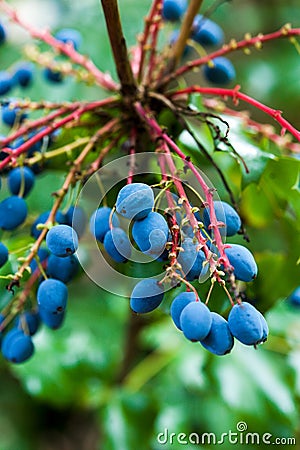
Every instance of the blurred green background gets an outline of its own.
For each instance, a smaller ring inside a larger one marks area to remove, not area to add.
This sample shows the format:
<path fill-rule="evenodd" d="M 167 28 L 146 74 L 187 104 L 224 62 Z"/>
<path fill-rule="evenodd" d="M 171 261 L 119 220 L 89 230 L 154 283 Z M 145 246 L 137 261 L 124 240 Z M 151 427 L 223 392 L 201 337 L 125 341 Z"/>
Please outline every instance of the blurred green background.
<path fill-rule="evenodd" d="M 250 247 L 255 253 L 259 265 L 260 275 L 247 292 L 266 315 L 270 328 L 269 341 L 257 350 L 236 344 L 232 353 L 224 357 L 215 357 L 194 344 L 185 341 L 172 324 L 167 312 L 168 303 L 159 311 L 142 318 L 132 317 L 128 307 L 128 301 L 101 290 L 84 275 L 70 284 L 70 304 L 64 328 L 55 332 L 43 329 L 34 338 L 36 353 L 33 359 L 21 366 L 11 366 L 0 359 L 0 450 L 139 450 L 215 448 L 213 444 L 200 445 L 172 443 L 158 443 L 158 433 L 215 433 L 218 441 L 222 433 L 236 432 L 238 422 L 246 422 L 249 431 L 281 438 L 295 437 L 300 445 L 299 412 L 300 380 L 300 310 L 293 310 L 283 300 L 300 282 L 299 270 L 296 265 L 299 254 L 299 186 L 292 190 L 299 173 L 299 164 L 288 156 L 275 161 L 267 155 L 277 153 L 267 142 L 252 139 L 238 127 L 232 132 L 237 146 L 253 170 L 251 182 L 244 175 L 235 161 L 225 155 L 218 156 L 219 162 L 240 199 L 243 216 L 251 238 Z M 286 118 L 299 128 L 300 60 L 295 47 L 285 40 L 265 45 L 264 51 L 253 50 L 249 57 L 239 53 L 232 55 L 237 71 L 237 82 L 244 92 L 273 107 L 283 110 Z M 114 71 L 102 13 L 97 0 L 26 1 L 11 1 L 31 23 L 37 26 L 49 26 L 55 31 L 63 27 L 73 27 L 81 31 L 83 38 L 82 51 L 90 55 L 103 70 Z M 263 2 L 251 0 L 233 0 L 220 5 L 211 17 L 224 27 L 227 38 L 242 38 L 247 33 L 270 32 L 289 22 L 300 27 L 299 0 L 270 0 Z M 62 86 L 51 86 L 43 81 L 42 75 L 38 73 L 34 85 L 25 94 L 32 98 L 53 100 L 94 99 L 104 95 L 100 90 L 67 80 Z M 120 7 L 128 44 L 133 44 L 137 33 L 142 30 L 142 21 L 151 1 L 120 0 Z M 29 203 L 33 216 L 50 206 L 49 185 L 53 191 L 62 184 L 63 174 L 49 173 L 40 177 L 40 189 L 30 196 Z M 8 45 L 0 49 L 0 70 L 7 68 L 21 57 L 23 43 L 30 39 L 19 28 L 8 25 Z M 230 444 L 227 440 L 221 448 L 264 448 L 266 444 Z M 203 166 L 206 172 L 225 196 L 220 183 L 211 168 Z M 253 110 L 253 118 L 269 122 L 268 118 Z M 204 1 L 204 11 L 215 3 Z M 164 33 L 167 37 L 171 30 L 168 26 Z M 207 164 L 199 158 L 198 163 Z"/>

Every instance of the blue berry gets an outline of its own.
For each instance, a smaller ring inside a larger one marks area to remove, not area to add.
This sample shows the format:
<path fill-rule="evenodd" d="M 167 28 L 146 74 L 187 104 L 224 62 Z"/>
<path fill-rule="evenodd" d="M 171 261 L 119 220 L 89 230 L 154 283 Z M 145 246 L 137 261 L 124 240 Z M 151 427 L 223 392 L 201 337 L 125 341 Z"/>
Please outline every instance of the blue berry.
<path fill-rule="evenodd" d="M 37 228 L 37 225 L 41 224 L 45 224 L 50 214 L 50 211 L 47 211 L 43 213 L 33 222 L 31 229 L 31 234 L 36 240 L 40 235 L 42 231 L 42 230 Z M 60 224 L 64 224 L 66 223 L 66 219 L 64 214 L 60 211 L 58 211 L 55 216 L 55 218 L 56 222 Z"/>
<path fill-rule="evenodd" d="M 300 286 L 298 286 L 289 296 L 287 299 L 288 303 L 292 306 L 294 306 L 298 308 L 300 307 Z"/>
<path fill-rule="evenodd" d="M 180 317 L 183 310 L 188 303 L 197 301 L 196 300 L 196 296 L 194 292 L 183 292 L 181 293 L 175 297 L 171 305 L 170 312 L 173 321 L 176 326 L 179 330 L 182 330 L 180 323 Z"/>
<path fill-rule="evenodd" d="M 73 227 L 77 234 L 79 238 L 83 236 L 86 226 L 87 222 L 87 218 L 85 213 L 83 209 L 80 207 L 71 206 L 68 210 L 65 216 L 66 218 L 66 224 Z"/>
<path fill-rule="evenodd" d="M 65 28 L 56 33 L 55 38 L 60 41 L 64 43 L 68 43 L 72 44 L 75 50 L 79 50 L 78 49 L 81 44 L 82 40 L 81 33 L 74 29 L 66 28 Z"/>
<path fill-rule="evenodd" d="M 130 299 L 130 306 L 133 311 L 141 314 L 150 312 L 157 308 L 161 303 L 163 299 L 164 294 L 164 290 L 162 286 L 158 282 L 158 280 L 148 278 L 150 279 L 144 279 L 138 282 L 135 286 L 132 292 Z"/>
<path fill-rule="evenodd" d="M 188 339 L 192 341 L 199 341 L 204 339 L 208 334 L 211 328 L 212 320 L 210 311 L 206 305 L 200 301 L 195 301 L 187 304 L 183 309 L 180 316 L 180 325 L 184 335 Z"/>
<path fill-rule="evenodd" d="M 0 243 L 0 267 L 3 267 L 4 265 L 8 260 L 9 253 L 7 248 L 1 241 Z"/>
<path fill-rule="evenodd" d="M 197 250 L 198 242 L 194 242 L 193 238 L 185 238 L 181 245 L 183 251 L 180 251 L 180 252 L 177 259 L 179 264 L 182 266 L 182 270 L 185 275 L 189 273 L 193 267 L 197 259 L 198 250 L 197 252 Z"/>
<path fill-rule="evenodd" d="M 60 328 L 63 324 L 65 317 L 65 311 L 61 312 L 58 314 L 54 314 L 50 312 L 46 309 L 41 306 L 39 306 L 39 315 L 42 322 L 49 328 L 53 330 Z"/>
<path fill-rule="evenodd" d="M 26 203 L 24 199 L 16 196 L 11 196 L 0 202 L 0 228 L 7 230 L 13 230 L 21 225 L 25 220 L 27 216 L 27 207 Z"/>
<path fill-rule="evenodd" d="M 240 304 L 235 304 L 231 310 L 228 318 L 228 322 L 229 328 L 234 337 L 244 344 L 247 345 L 255 345 L 259 343 L 263 340 L 264 336 L 264 332 L 263 325 L 259 312 L 254 306 L 247 302 L 243 302 Z"/>
<path fill-rule="evenodd" d="M 131 254 L 131 244 L 125 231 L 118 227 L 116 227 L 107 232 L 104 238 L 104 248 L 111 258 L 117 262 L 121 263 L 125 262 L 130 258 Z"/>
<path fill-rule="evenodd" d="M 68 256 L 63 258 L 51 254 L 49 257 L 47 267 L 47 274 L 49 277 L 57 279 L 67 284 L 77 273 L 79 268 L 79 264 L 78 260 L 75 255 Z"/>
<path fill-rule="evenodd" d="M 229 328 L 228 323 L 224 318 L 215 312 L 211 312 L 212 321 L 211 328 L 208 334 L 204 339 L 200 341 L 203 347 L 210 351 L 212 353 L 218 355 L 224 355 L 229 353 L 232 349 L 234 344 L 234 340 Z"/>
<path fill-rule="evenodd" d="M 241 220 L 238 214 L 232 206 L 227 203 L 223 201 L 214 201 L 214 207 L 217 221 L 225 223 L 225 228 L 219 228 L 222 235 L 231 236 L 235 235 L 239 231 L 241 227 Z M 209 209 L 210 208 L 206 207 L 203 212 L 203 221 L 206 228 L 208 228 L 210 224 L 210 214 Z"/>
<path fill-rule="evenodd" d="M 112 208 L 106 207 L 101 207 L 96 210 L 92 215 L 90 221 L 90 230 L 97 240 L 103 243 L 105 235 L 109 231 L 110 227 L 109 220 L 112 212 Z M 115 213 L 112 216 L 112 223 L 113 227 L 119 227 L 119 220 Z"/>
<path fill-rule="evenodd" d="M 23 62 L 18 64 L 13 75 L 13 80 L 14 84 L 17 84 L 22 87 L 27 87 L 31 85 L 32 84 L 33 76 L 33 66 L 31 63 L 27 62 Z"/>
<path fill-rule="evenodd" d="M 45 68 L 43 72 L 44 76 L 46 80 L 51 82 L 52 83 L 58 84 L 62 83 L 63 79 L 63 75 L 60 71 L 56 71 L 52 70 L 49 68 Z"/>
<path fill-rule="evenodd" d="M 217 57 L 212 60 L 214 66 L 206 65 L 204 67 L 204 75 L 207 80 L 213 84 L 222 85 L 230 83 L 235 78 L 236 74 L 233 64 L 225 57 Z"/>
<path fill-rule="evenodd" d="M 6 38 L 6 32 L 4 27 L 2 23 L 0 23 L 0 45 L 1 45 L 5 42 Z"/>
<path fill-rule="evenodd" d="M 140 220 L 146 217 L 150 213 L 154 206 L 154 195 L 152 189 L 147 185 L 143 183 L 133 183 L 125 186 L 119 191 L 117 198 L 116 205 L 116 209 L 117 213 L 129 219 Z"/>
<path fill-rule="evenodd" d="M 262 325 L 262 336 L 260 342 L 261 343 L 265 342 L 267 340 L 269 332 L 269 328 L 266 320 L 264 316 L 258 311 L 259 315 Z"/>
<path fill-rule="evenodd" d="M 56 225 L 48 231 L 46 238 L 46 242 L 47 246 L 51 253 L 57 256 L 62 257 L 66 257 L 71 255 L 75 253 L 78 248 L 78 237 L 76 232 L 73 228 L 68 225 Z"/>
<path fill-rule="evenodd" d="M 10 92 L 10 91 L 13 87 L 13 81 L 9 73 L 5 71 L 0 71 L 0 96 L 5 95 Z"/>
<path fill-rule="evenodd" d="M 43 248 L 39 248 L 38 252 L 37 253 L 37 258 L 41 263 L 47 259 L 49 255 L 49 251 L 47 249 Z M 37 260 L 33 259 L 30 264 L 30 266 L 32 273 L 38 268 Z"/>
<path fill-rule="evenodd" d="M 7 126 L 12 127 L 17 123 L 22 123 L 20 122 L 24 121 L 27 116 L 27 114 L 23 113 L 20 108 L 17 107 L 13 108 L 8 104 L 8 105 L 2 107 L 2 120 Z"/>
<path fill-rule="evenodd" d="M 237 279 L 245 282 L 249 282 L 256 278 L 258 270 L 254 257 L 250 251 L 245 247 L 241 245 L 237 244 L 230 244 L 231 247 L 225 249 L 225 252 L 231 265 L 234 267 L 234 274 Z"/>
<path fill-rule="evenodd" d="M 27 360 L 32 356 L 34 351 L 34 347 L 30 336 L 26 335 L 19 329 L 14 328 L 6 333 L 3 338 L 2 345 L 2 353 L 5 358 L 9 361 L 15 363 L 21 363 Z"/>
<path fill-rule="evenodd" d="M 161 255 L 165 249 L 168 238 L 169 231 L 167 222 L 162 215 L 156 212 L 150 212 L 144 219 L 134 222 L 132 229 L 132 235 L 134 240 L 138 246 L 141 251 L 155 258 Z"/>
<path fill-rule="evenodd" d="M 187 0 L 164 0 L 163 5 L 163 9 L 162 13 L 163 17 L 165 20 L 174 22 L 175 21 L 179 21 L 185 12 L 187 8 Z"/>
<path fill-rule="evenodd" d="M 58 314 L 64 311 L 66 307 L 67 303 L 68 295 L 68 290 L 65 284 L 59 280 L 53 279 L 47 279 L 42 282 L 39 286 L 37 293 L 37 299 L 38 305 L 46 310 L 50 313 L 54 314 Z"/>
<path fill-rule="evenodd" d="M 23 330 L 27 335 L 28 332 L 31 336 L 35 334 L 39 328 L 40 322 L 39 314 L 37 312 L 33 311 L 27 311 L 21 314 L 20 314 L 16 321 L 16 328 Z"/>
<path fill-rule="evenodd" d="M 10 171 L 8 178 L 8 185 L 10 192 L 14 195 L 22 195 L 22 197 L 26 197 L 30 192 L 34 185 L 35 181 L 35 175 L 29 167 L 23 166 L 25 167 L 18 167 Z"/>
<path fill-rule="evenodd" d="M 37 153 L 41 151 L 43 143 L 43 139 L 42 139 L 37 142 L 31 145 L 27 152 L 27 155 L 29 158 L 34 156 Z M 35 131 L 37 132 L 33 132 L 28 135 L 28 138 L 24 138 L 23 136 L 18 138 L 13 142 L 12 147 L 13 149 L 17 149 L 27 141 L 27 139 L 31 138 L 40 131 Z M 32 170 L 35 174 L 35 172 L 34 168 L 38 165 L 33 165 Z"/>
<path fill-rule="evenodd" d="M 191 37 L 193 40 L 201 45 L 209 47 L 212 46 L 219 46 L 223 44 L 224 40 L 224 34 L 222 28 L 218 24 L 211 20 L 202 16 L 203 15 L 197 15 L 194 20 L 193 25 Z"/>
<path fill-rule="evenodd" d="M 186 273 L 186 278 L 188 281 L 192 281 L 201 277 L 205 276 L 209 269 L 209 264 L 203 265 L 206 260 L 205 256 L 202 250 L 199 250 L 197 253 L 196 259 L 190 270 Z"/>

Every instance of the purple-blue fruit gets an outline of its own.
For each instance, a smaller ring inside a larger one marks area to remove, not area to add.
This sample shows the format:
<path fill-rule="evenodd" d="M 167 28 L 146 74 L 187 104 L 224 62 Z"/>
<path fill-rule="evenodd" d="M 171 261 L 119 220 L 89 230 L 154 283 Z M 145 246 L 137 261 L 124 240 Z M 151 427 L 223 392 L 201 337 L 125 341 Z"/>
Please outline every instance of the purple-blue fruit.
<path fill-rule="evenodd" d="M 13 230 L 20 226 L 25 220 L 27 216 L 27 207 L 26 203 L 24 199 L 16 196 L 11 196 L 0 202 L 0 228 L 7 230 Z"/>
<path fill-rule="evenodd" d="M 40 318 L 38 312 L 34 311 L 27 311 L 25 312 L 20 314 L 17 319 L 16 322 L 16 328 L 23 330 L 24 334 L 34 335 L 38 330 L 40 323 Z"/>
<path fill-rule="evenodd" d="M 146 217 L 152 210 L 154 206 L 154 195 L 152 189 L 147 185 L 143 183 L 132 183 L 125 186 L 119 191 L 116 202 L 116 209 L 117 213 L 129 219 L 140 220 Z"/>
<path fill-rule="evenodd" d="M 207 81 L 213 84 L 220 85 L 224 85 L 229 83 L 236 78 L 236 74 L 235 69 L 231 61 L 224 57 L 217 57 L 212 60 L 213 66 L 209 65 L 205 65 L 203 71 L 204 69 L 204 75 Z"/>
<path fill-rule="evenodd" d="M 150 312 L 157 308 L 161 303 L 163 299 L 164 293 L 164 289 L 159 283 L 157 279 L 144 279 L 138 282 L 135 286 L 132 292 L 130 299 L 130 306 L 133 311 L 141 314 Z"/>
<path fill-rule="evenodd" d="M 111 258 L 116 262 L 121 263 L 126 262 L 130 258 L 131 254 L 131 244 L 125 231 L 119 227 L 115 227 L 107 232 L 104 238 L 103 244 L 106 251 Z"/>
<path fill-rule="evenodd" d="M 23 112 L 20 108 L 16 107 L 12 107 L 8 104 L 2 107 L 2 120 L 7 126 L 12 127 L 16 124 L 19 124 L 25 120 L 27 116 L 27 114 Z"/>
<path fill-rule="evenodd" d="M 257 265 L 255 261 L 254 257 L 250 251 L 245 247 L 241 245 L 237 244 L 230 244 L 231 247 L 225 249 L 225 252 L 231 265 L 234 267 L 234 274 L 236 279 L 246 282 L 250 282 L 256 278 L 258 271 Z"/>
<path fill-rule="evenodd" d="M 53 279 L 47 279 L 42 282 L 39 286 L 37 293 L 37 299 L 38 305 L 52 314 L 57 314 L 61 313 L 65 310 L 67 303 L 68 295 L 68 291 L 67 287 L 64 283 L 59 280 Z"/>
<path fill-rule="evenodd" d="M 177 259 L 179 264 L 182 266 L 182 270 L 184 274 L 185 275 L 189 273 L 193 267 L 197 259 L 198 249 L 197 251 L 198 243 L 199 242 L 194 242 L 194 238 L 185 238 L 181 245 L 183 251 L 180 251 L 180 252 Z"/>
<path fill-rule="evenodd" d="M 32 225 L 31 230 L 31 234 L 36 240 L 40 235 L 42 231 L 42 230 L 37 228 L 37 225 L 41 224 L 45 224 L 49 217 L 50 213 L 50 211 L 46 211 L 39 215 Z M 66 222 L 66 218 L 64 214 L 59 210 L 56 214 L 55 217 L 56 222 L 60 224 L 65 224 Z"/>
<path fill-rule="evenodd" d="M 193 301 L 195 302 L 188 303 L 182 311 L 180 317 L 180 325 L 184 335 L 188 339 L 192 341 L 199 341 L 204 339 L 208 334 L 211 328 L 212 320 L 210 311 L 206 305 L 200 301 Z"/>
<path fill-rule="evenodd" d="M 6 32 L 4 27 L 2 23 L 0 23 L 0 45 L 1 45 L 5 42 L 6 38 Z"/>
<path fill-rule="evenodd" d="M 110 225 L 109 221 L 112 216 L 112 227 L 119 227 L 120 223 L 118 218 L 115 213 L 111 216 L 112 210 L 110 207 L 105 206 L 97 209 L 92 215 L 90 219 L 90 230 L 97 240 L 103 243 L 105 235 L 110 229 Z"/>
<path fill-rule="evenodd" d="M 66 29 L 62 29 L 55 34 L 55 38 L 60 41 L 64 43 L 72 44 L 75 50 L 78 50 L 79 46 L 80 46 L 82 41 L 82 37 L 80 33 L 77 30 L 69 28 L 64 28 Z"/>
<path fill-rule="evenodd" d="M 224 33 L 222 29 L 218 24 L 211 20 L 202 16 L 203 15 L 197 15 L 194 20 L 193 25 L 191 36 L 193 40 L 203 46 L 211 47 L 212 46 L 219 46 L 223 44 L 224 40 Z"/>
<path fill-rule="evenodd" d="M 7 332 L 3 338 L 2 345 L 2 353 L 5 359 L 11 362 L 16 363 L 21 363 L 29 359 L 32 355 L 34 351 L 34 346 L 30 336 L 26 335 L 21 330 L 13 328 L 13 329 Z"/>
<path fill-rule="evenodd" d="M 59 329 L 62 326 L 65 319 L 65 314 L 66 312 L 64 311 L 58 314 L 54 314 L 50 312 L 46 309 L 40 306 L 39 307 L 39 315 L 41 319 L 42 322 L 49 328 L 53 330 Z"/>
<path fill-rule="evenodd" d="M 3 267 L 4 265 L 8 260 L 9 253 L 7 248 L 1 241 L 0 243 L 0 267 Z"/>
<path fill-rule="evenodd" d="M 150 256 L 156 258 L 162 254 L 165 249 L 166 244 L 168 239 L 169 230 L 168 225 L 166 221 L 162 215 L 156 212 L 150 212 L 144 219 L 134 222 L 132 229 L 132 235 L 134 240 L 138 246 L 141 251 Z"/>
<path fill-rule="evenodd" d="M 162 13 L 163 17 L 165 20 L 173 22 L 178 21 L 181 19 L 187 8 L 187 1 L 185 0 L 164 0 L 163 5 L 163 9 Z"/>
<path fill-rule="evenodd" d="M 52 254 L 48 257 L 47 270 L 47 275 L 52 278 L 57 279 L 65 283 L 67 283 L 72 280 L 77 273 L 79 268 L 79 263 L 77 257 L 73 255 L 65 257 L 59 257 Z"/>
<path fill-rule="evenodd" d="M 62 83 L 63 79 L 63 75 L 62 72 L 55 70 L 53 70 L 47 67 L 47 68 L 44 69 L 43 73 L 46 80 L 51 82 L 52 83 L 58 84 Z"/>
<path fill-rule="evenodd" d="M 212 321 L 211 328 L 208 334 L 204 339 L 200 341 L 203 347 L 210 351 L 212 353 L 218 355 L 224 355 L 229 353 L 232 349 L 234 344 L 234 340 L 229 328 L 228 323 L 224 318 L 215 312 L 211 312 Z"/>
<path fill-rule="evenodd" d="M 247 302 L 243 302 L 233 306 L 228 317 L 228 322 L 229 328 L 233 336 L 241 342 L 246 345 L 255 345 L 261 342 L 263 338 L 264 334 L 263 324 L 258 310 L 254 306 Z"/>
<path fill-rule="evenodd" d="M 8 94 L 13 87 L 13 81 L 11 76 L 8 72 L 4 71 L 0 71 L 0 96 Z"/>
<path fill-rule="evenodd" d="M 300 307 L 300 286 L 298 286 L 289 296 L 287 299 L 288 303 L 292 306 L 294 306 L 298 308 Z"/>
<path fill-rule="evenodd" d="M 69 256 L 73 254 L 77 251 L 78 247 L 78 237 L 76 232 L 73 228 L 68 225 L 56 225 L 48 231 L 46 238 L 46 244 L 50 252 L 55 255 L 61 257 L 65 257 Z"/>
<path fill-rule="evenodd" d="M 35 182 L 35 176 L 32 170 L 29 167 L 23 166 L 22 167 L 18 167 L 11 170 L 8 176 L 8 186 L 11 194 L 15 195 L 19 195 L 25 198 L 29 194 L 33 187 Z"/>
<path fill-rule="evenodd" d="M 87 217 L 84 210 L 80 207 L 71 206 L 68 210 L 65 217 L 66 217 L 66 224 L 73 227 L 77 234 L 79 238 L 82 237 L 85 231 L 87 223 Z"/>
<path fill-rule="evenodd" d="M 197 301 L 196 300 L 196 296 L 194 292 L 182 292 L 175 297 L 171 305 L 170 312 L 173 321 L 176 327 L 180 330 L 182 330 L 181 328 L 180 321 L 180 317 L 183 310 L 188 303 Z"/>
<path fill-rule="evenodd" d="M 34 71 L 33 64 L 32 64 L 28 62 L 23 62 L 18 64 L 13 75 L 13 80 L 14 84 L 18 85 L 24 88 L 29 86 L 32 84 L 33 78 L 33 69 Z"/>
<path fill-rule="evenodd" d="M 239 231 L 241 227 L 241 219 L 236 211 L 231 205 L 226 202 L 222 201 L 214 201 L 214 207 L 217 221 L 225 223 L 225 227 L 220 227 L 219 230 L 222 235 L 231 236 L 235 235 Z M 206 228 L 208 228 L 210 224 L 210 212 L 208 207 L 206 207 L 203 212 L 203 221 Z"/>

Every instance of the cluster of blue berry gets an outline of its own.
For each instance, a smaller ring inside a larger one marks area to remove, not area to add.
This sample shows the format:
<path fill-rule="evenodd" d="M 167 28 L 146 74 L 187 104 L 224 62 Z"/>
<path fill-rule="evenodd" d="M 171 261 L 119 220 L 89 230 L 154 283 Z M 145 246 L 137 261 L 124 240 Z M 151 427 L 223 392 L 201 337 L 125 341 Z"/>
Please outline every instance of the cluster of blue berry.
<path fill-rule="evenodd" d="M 101 207 L 94 212 L 90 220 L 90 230 L 97 240 L 102 243 L 107 254 L 118 263 L 125 262 L 131 258 L 131 242 L 142 252 L 154 260 L 167 261 L 170 257 L 170 251 L 173 250 L 169 223 L 162 214 L 154 210 L 155 200 L 152 188 L 144 183 L 131 183 L 123 187 L 118 193 L 115 210 L 108 207 Z M 239 301 L 233 306 L 227 321 L 220 315 L 209 310 L 205 303 L 201 302 L 195 291 L 190 290 L 176 296 L 171 305 L 170 313 L 176 326 L 190 341 L 200 341 L 203 346 L 215 354 L 222 355 L 228 353 L 233 348 L 234 337 L 246 345 L 256 345 L 266 340 L 268 333 L 268 327 L 261 313 L 249 303 Z M 180 235 L 180 245 L 175 269 L 179 280 L 184 280 L 188 282 L 210 276 L 209 263 L 196 238 L 194 229 L 186 219 L 179 197 L 173 193 L 172 198 L 176 201 L 174 211 Z M 130 306 L 135 313 L 142 314 L 153 311 L 162 303 L 168 282 L 166 275 L 161 281 L 156 278 L 143 279 L 136 284 L 130 298 Z M 229 244 L 225 251 L 231 265 L 235 279 L 247 282 L 251 281 L 257 276 L 257 266 L 252 254 L 246 247 L 236 244 Z M 232 236 L 238 232 L 241 226 L 241 220 L 234 208 L 224 201 L 214 201 L 214 207 L 222 236 Z M 213 234 L 210 228 L 210 218 L 209 209 L 205 206 L 200 215 L 200 210 L 194 213 L 201 230 L 206 236 L 212 252 L 219 253 L 213 242 Z M 121 228 L 119 217 L 132 221 L 130 235 Z"/>
<path fill-rule="evenodd" d="M 216 23 L 210 19 L 199 14 L 197 14 L 194 20 L 190 37 L 190 40 L 201 46 L 205 49 L 208 49 L 220 47 L 224 41 L 224 33 L 221 27 Z M 235 78 L 236 74 L 234 66 L 228 58 L 220 56 L 215 58 L 203 67 L 203 75 L 208 82 L 217 85 L 222 85 L 230 83 Z M 181 20 L 188 6 L 187 0 L 164 0 L 163 7 L 163 16 L 166 21 L 175 22 L 175 23 Z M 171 46 L 177 41 L 179 34 L 179 30 L 174 30 L 170 40 Z M 185 49 L 184 56 L 188 56 L 190 52 L 190 47 L 187 45 Z"/>
<path fill-rule="evenodd" d="M 3 330 L 0 334 L 2 341 L 2 354 L 8 360 L 15 363 L 19 363 L 25 361 L 33 354 L 34 348 L 31 337 L 36 333 L 41 322 L 52 329 L 58 329 L 64 321 L 68 292 L 66 285 L 79 271 L 79 262 L 74 254 L 77 250 L 79 237 L 83 234 L 86 224 L 86 218 L 82 208 L 71 206 L 65 214 L 61 211 L 57 211 L 55 219 L 57 224 L 48 231 L 46 237 L 46 247 L 40 247 L 35 257 L 31 262 L 29 267 L 30 275 L 29 282 L 32 291 L 37 284 L 37 305 L 26 302 L 26 298 L 18 303 L 21 305 L 15 313 L 17 317 L 12 328 Z M 27 217 L 27 207 L 24 197 L 28 195 L 33 187 L 35 180 L 33 172 L 28 167 L 20 167 L 11 170 L 8 174 L 7 179 L 8 188 L 12 194 L 0 203 L 0 230 L 14 231 L 24 223 Z M 33 223 L 31 227 L 31 234 L 34 239 L 38 239 L 50 215 L 50 211 L 45 211 Z M 9 258 L 9 250 L 4 244 L 0 242 L 0 267 L 4 266 Z M 0 315 L 0 323 L 9 322 L 11 313 L 7 310 L 7 317 L 4 313 Z"/>
<path fill-rule="evenodd" d="M 29 87 L 32 83 L 34 79 L 34 72 L 35 68 L 33 64 L 27 61 L 19 62 L 12 67 L 10 71 L 6 70 L 0 71 L 0 96 L 9 94 L 14 88 L 18 87 L 23 89 Z M 66 28 L 56 33 L 55 38 L 59 41 L 73 46 L 76 51 L 80 45 L 82 40 L 81 35 L 77 30 Z M 58 70 L 54 70 L 47 66 L 43 71 L 43 75 L 46 80 L 52 83 L 61 83 L 65 76 Z M 3 25 L 0 22 L 0 45 L 4 44 L 7 38 L 7 34 Z"/>

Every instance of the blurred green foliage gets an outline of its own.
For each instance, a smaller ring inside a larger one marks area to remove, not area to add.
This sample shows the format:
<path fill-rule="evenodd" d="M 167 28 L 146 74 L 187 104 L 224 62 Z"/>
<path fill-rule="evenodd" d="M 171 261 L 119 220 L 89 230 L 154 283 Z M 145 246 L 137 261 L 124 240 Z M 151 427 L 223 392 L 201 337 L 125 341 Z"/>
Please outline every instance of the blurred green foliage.
<path fill-rule="evenodd" d="M 257 350 L 236 344 L 232 354 L 221 358 L 212 356 L 198 345 L 186 342 L 172 324 L 167 312 L 173 291 L 162 306 L 162 310 L 144 318 L 133 317 L 129 311 L 127 300 L 102 291 L 83 275 L 70 285 L 70 304 L 64 328 L 54 332 L 43 329 L 34 338 L 36 353 L 33 359 L 21 366 L 11 366 L 0 360 L 0 450 L 101 450 L 158 450 L 163 447 L 178 450 L 183 447 L 192 450 L 196 445 L 158 444 L 157 435 L 168 429 L 169 433 L 216 433 L 217 437 L 231 430 L 236 433 L 237 422 L 247 422 L 249 432 L 270 433 L 275 437 L 295 437 L 299 440 L 300 352 L 300 311 L 290 309 L 283 300 L 300 281 L 298 261 L 299 256 L 300 214 L 299 170 L 300 162 L 289 156 L 281 156 L 277 150 L 264 141 L 246 133 L 238 119 L 230 119 L 230 141 L 250 169 L 249 175 L 234 154 L 225 148 L 215 153 L 209 130 L 204 126 L 192 129 L 222 169 L 239 203 L 250 239 L 249 247 L 254 251 L 259 267 L 259 277 L 246 292 L 266 314 L 270 327 L 270 337 L 267 343 Z M 288 41 L 266 45 L 263 51 L 252 50 L 252 56 L 232 55 L 243 91 L 274 107 L 283 110 L 286 117 L 299 127 L 299 55 Z M 31 10 L 36 9 L 33 22 L 47 24 L 47 12 L 52 11 L 51 20 L 54 28 L 73 27 L 81 31 L 84 38 L 83 51 L 91 55 L 101 68 L 114 72 L 103 16 L 96 0 L 79 1 L 43 1 L 44 10 L 37 1 L 13 2 L 18 8 L 22 2 L 29 21 Z M 298 17 L 299 26 L 299 1 L 274 0 L 266 2 L 233 0 L 218 7 L 212 17 L 224 27 L 227 38 L 242 38 L 245 33 L 269 32 Z M 101 90 L 66 80 L 62 86 L 47 85 L 39 72 L 36 82 L 25 94 L 34 99 L 94 99 L 103 97 Z M 133 44 L 143 25 L 142 19 L 151 1 L 122 0 L 120 6 L 128 43 Z M 39 178 L 40 189 L 31 195 L 28 203 L 33 216 L 50 207 L 49 186 L 55 191 L 64 176 L 51 172 Z M 215 170 L 207 162 L 193 142 L 183 133 L 178 139 L 217 188 L 221 198 L 229 199 Z M 0 48 L 0 69 L 5 68 L 20 57 L 23 41 L 12 36 L 7 47 Z M 224 303 L 224 292 L 217 287 L 210 308 L 221 307 Z M 254 111 L 254 117 L 266 121 L 270 119 Z M 252 444 L 244 447 L 256 449 L 264 446 Z M 232 242 L 243 243 L 242 237 L 238 236 Z M 0 302 L 4 304 L 9 294 L 5 293 Z M 201 295 L 205 294 L 209 286 L 203 285 Z M 206 0 L 204 10 L 214 3 Z M 208 444 L 197 448 L 215 448 Z M 232 448 L 227 441 L 223 448 Z"/>

